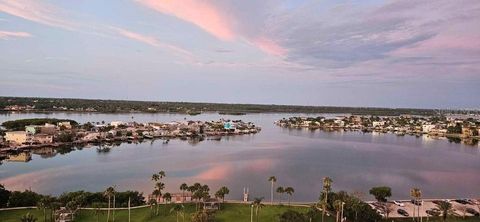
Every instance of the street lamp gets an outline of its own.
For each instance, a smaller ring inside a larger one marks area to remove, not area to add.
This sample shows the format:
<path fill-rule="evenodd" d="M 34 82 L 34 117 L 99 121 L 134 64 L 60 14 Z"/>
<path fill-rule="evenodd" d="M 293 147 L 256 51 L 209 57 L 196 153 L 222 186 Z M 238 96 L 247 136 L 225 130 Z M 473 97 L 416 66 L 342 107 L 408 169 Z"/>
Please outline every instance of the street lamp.
<path fill-rule="evenodd" d="M 253 222 L 253 207 L 254 207 L 252 203 L 251 208 L 251 222 Z"/>

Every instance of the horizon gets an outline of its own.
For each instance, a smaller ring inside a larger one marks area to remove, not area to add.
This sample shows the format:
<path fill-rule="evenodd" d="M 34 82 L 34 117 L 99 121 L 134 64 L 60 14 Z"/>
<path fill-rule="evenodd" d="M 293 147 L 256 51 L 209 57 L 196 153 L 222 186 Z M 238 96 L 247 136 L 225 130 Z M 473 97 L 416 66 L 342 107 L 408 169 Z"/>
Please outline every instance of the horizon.
<path fill-rule="evenodd" d="M 17 0 L 0 0 L 0 49 L 4 52 L 0 56 L 0 95 L 20 97 L 54 97 L 146 101 L 173 101 L 242 104 L 359 107 L 370 107 L 430 109 L 479 109 L 480 53 L 480 2 L 472 0 L 423 2 L 388 1 L 372 0 L 359 2 L 337 1 L 286 0 L 248 1 L 214 1 L 183 0 L 162 3 L 154 0 L 97 1 L 80 2 Z"/>

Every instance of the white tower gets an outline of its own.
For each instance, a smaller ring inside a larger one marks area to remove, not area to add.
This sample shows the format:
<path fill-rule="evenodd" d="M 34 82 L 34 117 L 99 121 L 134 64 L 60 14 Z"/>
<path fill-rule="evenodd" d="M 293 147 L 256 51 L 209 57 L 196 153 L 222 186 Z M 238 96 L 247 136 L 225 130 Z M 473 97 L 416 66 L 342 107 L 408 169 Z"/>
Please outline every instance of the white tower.
<path fill-rule="evenodd" d="M 245 188 L 244 186 L 243 195 L 243 200 L 244 202 L 248 202 L 249 196 L 249 188 Z"/>

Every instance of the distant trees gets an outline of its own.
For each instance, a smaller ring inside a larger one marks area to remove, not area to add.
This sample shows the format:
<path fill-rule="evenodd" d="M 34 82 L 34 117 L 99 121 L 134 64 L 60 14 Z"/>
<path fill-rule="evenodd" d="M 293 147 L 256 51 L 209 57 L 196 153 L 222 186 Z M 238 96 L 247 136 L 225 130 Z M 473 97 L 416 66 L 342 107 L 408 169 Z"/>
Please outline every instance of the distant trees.
<path fill-rule="evenodd" d="M 281 203 L 282 198 L 281 198 L 284 193 L 285 193 L 285 189 L 281 186 L 280 186 L 278 187 L 277 187 L 276 191 L 279 195 L 280 193 L 279 203 Z"/>
<path fill-rule="evenodd" d="M 369 190 L 369 193 L 374 196 L 377 201 L 380 202 L 386 202 L 388 197 L 391 197 L 392 195 L 391 188 L 389 187 L 384 186 L 380 186 L 378 187 L 374 187 Z"/>
<path fill-rule="evenodd" d="M 0 184 L 0 208 L 5 207 L 7 207 L 8 202 L 11 194 L 11 192 L 6 189 L 5 189 L 4 185 Z"/>
<path fill-rule="evenodd" d="M 32 125 L 44 125 L 47 123 L 51 124 L 55 124 L 55 125 L 60 122 L 70 122 L 71 125 L 79 125 L 76 121 L 68 119 L 64 119 L 46 118 L 35 118 L 31 119 L 23 119 L 8 121 L 2 123 L 2 126 L 9 130 L 25 130 L 25 126 Z"/>
<path fill-rule="evenodd" d="M 222 202 L 224 202 L 225 196 L 229 194 L 230 190 L 225 186 L 221 187 L 215 194 L 215 195 L 217 198 L 221 198 L 222 200 Z"/>
<path fill-rule="evenodd" d="M 289 195 L 288 200 L 288 204 L 290 205 L 291 198 L 295 191 L 292 187 L 286 187 L 284 190 L 285 193 Z"/>

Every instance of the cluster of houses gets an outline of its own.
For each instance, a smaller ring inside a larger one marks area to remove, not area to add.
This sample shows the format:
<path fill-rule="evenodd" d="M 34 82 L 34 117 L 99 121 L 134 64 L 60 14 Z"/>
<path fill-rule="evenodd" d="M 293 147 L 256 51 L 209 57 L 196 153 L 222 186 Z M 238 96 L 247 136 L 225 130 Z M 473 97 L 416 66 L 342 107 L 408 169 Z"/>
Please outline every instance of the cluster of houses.
<path fill-rule="evenodd" d="M 333 130 L 337 129 L 354 130 L 360 130 L 366 132 L 373 132 L 394 133 L 400 135 L 406 134 L 419 136 L 425 134 L 441 137 L 454 136 L 460 138 L 478 138 L 480 134 L 480 120 L 472 118 L 468 118 L 436 116 L 428 117 L 404 115 L 392 117 L 364 116 L 358 116 L 353 115 L 349 116 L 338 116 L 334 118 L 316 117 L 293 117 L 276 121 L 275 124 L 282 127 L 303 128 Z"/>
<path fill-rule="evenodd" d="M 88 123 L 81 125 L 72 125 L 69 121 L 59 122 L 56 125 L 47 123 L 44 125 L 33 125 L 25 126 L 25 130 L 21 131 L 6 131 L 2 139 L 0 135 L 0 147 L 9 148 L 36 148 L 61 145 L 67 143 L 82 143 L 112 141 L 121 141 L 160 138 L 187 138 L 210 137 L 221 138 L 221 136 L 231 135 L 252 134 L 259 132 L 261 129 L 250 122 L 244 122 L 240 120 L 221 120 L 215 121 L 179 121 L 164 123 L 154 122 L 144 123 L 115 121 L 107 124 L 96 124 Z"/>

